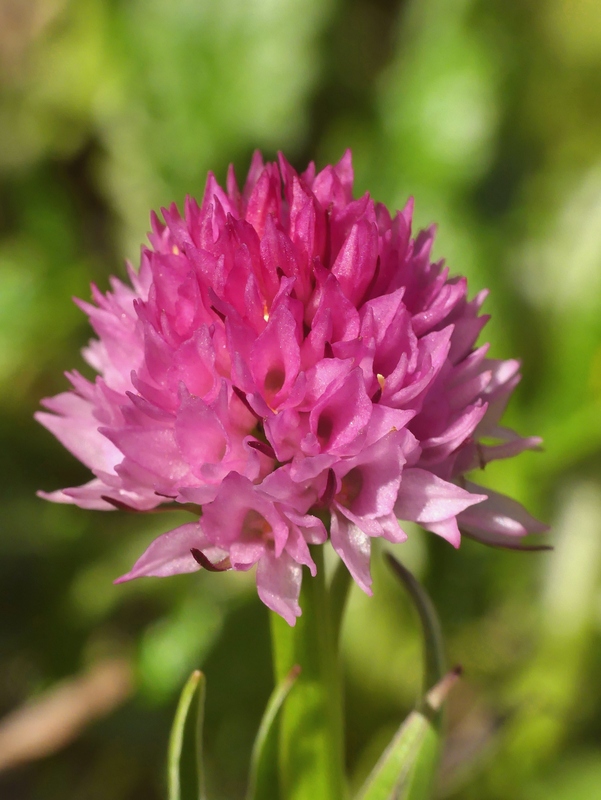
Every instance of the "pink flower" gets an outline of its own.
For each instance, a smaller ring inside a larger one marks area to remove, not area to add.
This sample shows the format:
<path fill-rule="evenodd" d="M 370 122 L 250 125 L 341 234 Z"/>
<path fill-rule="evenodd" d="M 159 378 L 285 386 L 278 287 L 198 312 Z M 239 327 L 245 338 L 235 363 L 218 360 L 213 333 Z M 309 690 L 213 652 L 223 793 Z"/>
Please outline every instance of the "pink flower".
<path fill-rule="evenodd" d="M 199 519 L 158 537 L 122 581 L 143 575 L 163 576 L 206 568 L 247 570 L 255 566 L 258 591 L 263 601 L 293 624 L 300 611 L 298 600 L 303 565 L 316 571 L 309 547 L 330 540 L 360 586 L 370 592 L 370 538 L 380 536 L 397 543 L 407 538 L 396 519 L 413 520 L 458 546 L 461 526 L 469 535 L 498 544 L 544 528 L 516 503 L 465 481 L 464 474 L 495 458 L 506 458 L 540 443 L 499 426 L 499 419 L 519 376 L 518 362 L 487 359 L 487 346 L 474 347 L 487 318 L 479 315 L 485 292 L 468 301 L 465 278 L 452 278 L 441 262 L 431 262 L 432 229 L 411 238 L 412 202 L 394 216 L 368 196 L 353 201 L 351 153 L 317 174 L 312 164 L 301 176 L 280 156 L 279 164 L 266 164 L 256 153 L 242 193 L 230 168 L 225 191 L 210 174 L 201 207 L 188 197 L 183 218 L 174 205 L 163 211 L 165 226 L 153 215 L 150 248 L 143 248 L 139 273 L 129 270 L 131 288 L 114 279 L 106 296 L 93 287 L 93 305 L 80 302 L 97 335 L 83 356 L 99 374 L 93 384 L 76 372 L 68 374 L 73 389 L 43 402 L 49 411 L 36 416 L 95 476 L 87 485 L 41 495 L 48 499 L 101 510 L 124 506 L 142 511 L 173 501 L 197 509 Z M 498 444 L 481 444 L 480 436 Z"/>

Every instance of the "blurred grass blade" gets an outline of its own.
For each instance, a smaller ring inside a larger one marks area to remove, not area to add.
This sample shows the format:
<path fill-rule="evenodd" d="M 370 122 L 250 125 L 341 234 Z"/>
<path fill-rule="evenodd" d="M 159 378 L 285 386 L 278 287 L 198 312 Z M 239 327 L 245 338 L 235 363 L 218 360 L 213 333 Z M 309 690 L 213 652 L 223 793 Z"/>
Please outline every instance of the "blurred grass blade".
<path fill-rule="evenodd" d="M 425 696 L 419 708 L 411 713 L 402 724 L 374 768 L 355 800 L 426 800 L 430 797 L 438 755 L 440 734 L 438 720 L 443 702 L 459 675 L 459 670 L 454 670 L 442 678 Z"/>
<path fill-rule="evenodd" d="M 406 589 L 419 615 L 424 637 L 424 691 L 427 691 L 441 680 L 446 670 L 446 662 L 444 652 L 444 645 L 441 628 L 436 610 L 430 598 L 424 589 L 411 572 L 407 569 L 388 552 L 386 557 L 391 567 Z"/>
<path fill-rule="evenodd" d="M 168 800 L 205 800 L 204 783 L 204 772 L 202 750 L 202 732 L 204 713 L 205 687 L 206 683 L 204 674 L 197 670 L 191 675 L 182 691 L 176 712 L 170 736 L 168 754 Z"/>
<path fill-rule="evenodd" d="M 274 788 L 278 782 L 278 732 L 275 723 L 279 712 L 284 702 L 295 682 L 300 672 L 300 667 L 294 666 L 286 677 L 276 686 L 269 700 L 254 743 L 251 758 L 250 771 L 247 795 L 247 800 L 272 800 L 276 794 Z"/>

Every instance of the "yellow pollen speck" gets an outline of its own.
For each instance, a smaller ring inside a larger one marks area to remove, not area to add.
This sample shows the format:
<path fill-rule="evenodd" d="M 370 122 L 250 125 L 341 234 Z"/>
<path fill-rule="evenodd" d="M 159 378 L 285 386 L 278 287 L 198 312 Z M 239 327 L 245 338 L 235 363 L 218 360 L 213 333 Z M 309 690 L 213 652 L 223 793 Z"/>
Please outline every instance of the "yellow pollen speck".
<path fill-rule="evenodd" d="M 175 255 L 179 255 L 180 253 L 180 252 L 179 248 L 175 245 L 173 245 L 172 248 L 172 253 Z"/>
<path fill-rule="evenodd" d="M 385 387 L 385 377 L 381 374 L 378 373 L 376 377 L 381 390 L 383 391 Z"/>
<path fill-rule="evenodd" d="M 269 320 L 269 311 L 266 304 L 264 304 L 263 311 L 263 317 L 266 322 Z"/>

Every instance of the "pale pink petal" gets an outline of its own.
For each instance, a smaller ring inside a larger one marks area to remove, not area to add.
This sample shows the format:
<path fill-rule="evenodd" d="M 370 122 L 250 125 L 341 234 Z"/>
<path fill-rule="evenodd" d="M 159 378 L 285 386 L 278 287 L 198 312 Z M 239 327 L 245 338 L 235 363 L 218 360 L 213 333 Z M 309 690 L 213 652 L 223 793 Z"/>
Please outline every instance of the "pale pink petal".
<path fill-rule="evenodd" d="M 381 536 L 392 543 L 401 543 L 407 540 L 407 535 L 401 526 L 399 521 L 394 513 L 392 513 L 377 519 L 381 529 Z"/>
<path fill-rule="evenodd" d="M 364 592 L 371 595 L 370 552 L 371 552 L 369 536 L 342 514 L 334 510 L 332 514 L 330 534 L 332 545 L 345 564 L 354 579 Z"/>
<path fill-rule="evenodd" d="M 303 532 L 296 525 L 293 525 L 290 532 L 286 546 L 286 552 L 293 560 L 296 564 L 307 566 L 310 571 L 312 576 L 315 577 L 317 570 L 316 565 L 311 555 L 307 542 L 303 533 L 309 529 L 309 541 L 314 528 L 305 528 Z M 314 537 L 313 544 L 323 544 L 327 538 L 327 534 L 325 538 L 319 537 Z"/>
<path fill-rule="evenodd" d="M 109 490 L 99 481 L 95 479 L 81 487 L 75 487 L 63 490 L 58 490 L 51 492 L 37 491 L 37 496 L 43 499 L 58 503 L 69 504 L 75 504 L 82 508 L 94 510 L 115 510 L 115 506 L 106 501 L 101 499 L 101 493 L 107 494 Z"/>
<path fill-rule="evenodd" d="M 144 576 L 155 577 L 168 577 L 176 574 L 194 572 L 201 568 L 191 553 L 192 549 L 197 549 L 205 553 L 210 560 L 211 555 L 217 560 L 225 555 L 212 549 L 210 544 L 204 535 L 199 523 L 188 523 L 164 534 L 155 539 L 137 561 L 129 572 L 117 579 L 114 583 L 120 583 Z"/>
<path fill-rule="evenodd" d="M 436 534 L 445 539 L 456 548 L 460 547 L 461 536 L 457 521 L 454 517 L 449 519 L 437 522 L 432 522 L 424 523 L 424 527 L 428 530 Z"/>
<path fill-rule="evenodd" d="M 84 464 L 91 469 L 99 468 L 105 471 L 113 471 L 115 466 L 123 460 L 123 454 L 109 439 L 98 430 L 99 424 L 90 416 L 57 416 L 43 412 L 36 412 L 35 419 L 43 425 L 74 455 Z"/>
<path fill-rule="evenodd" d="M 293 627 L 297 617 L 301 616 L 301 611 L 298 600 L 302 578 L 302 567 L 284 552 L 278 559 L 271 551 L 266 551 L 258 563 L 256 576 L 257 588 L 259 596 L 266 606 L 280 615 Z"/>
<path fill-rule="evenodd" d="M 416 468 L 404 469 L 395 508 L 395 513 L 399 519 L 413 521 L 423 525 L 425 524 L 442 522 L 460 513 L 470 506 L 485 501 L 487 495 L 472 493 L 441 479 L 426 470 Z"/>
<path fill-rule="evenodd" d="M 466 487 L 469 491 L 478 492 L 485 497 L 484 502 L 467 509 L 458 515 L 458 520 L 460 527 L 475 535 L 500 535 L 517 537 L 535 533 L 545 533 L 549 527 L 528 513 L 521 504 L 510 498 L 495 492 L 487 488 L 478 486 L 470 482 L 466 482 Z"/>

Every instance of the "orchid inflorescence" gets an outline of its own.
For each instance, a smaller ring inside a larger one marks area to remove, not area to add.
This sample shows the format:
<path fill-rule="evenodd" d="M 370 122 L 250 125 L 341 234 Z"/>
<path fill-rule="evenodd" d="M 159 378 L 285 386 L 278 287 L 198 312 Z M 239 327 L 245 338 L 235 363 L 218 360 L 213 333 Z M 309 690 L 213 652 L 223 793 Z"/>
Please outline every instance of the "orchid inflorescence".
<path fill-rule="evenodd" d="M 301 612 L 298 601 L 303 565 L 316 574 L 309 546 L 330 542 L 360 587 L 370 593 L 370 541 L 374 536 L 401 543 L 407 536 L 398 520 L 413 521 L 459 547 L 461 532 L 493 544 L 511 544 L 518 537 L 545 529 L 516 502 L 470 482 L 464 475 L 493 459 L 509 457 L 540 444 L 536 437 L 523 438 L 498 423 L 519 376 L 519 362 L 487 358 L 488 345 L 474 346 L 488 317 L 479 313 L 486 291 L 468 300 L 466 278 L 450 276 L 443 262 L 432 262 L 433 228 L 411 237 L 412 200 L 394 216 L 367 195 L 353 200 L 351 152 L 317 174 L 313 163 L 300 176 L 281 155 L 277 163 L 266 163 L 256 153 L 242 192 L 231 167 L 225 191 L 210 173 L 201 206 L 188 197 L 182 217 L 174 205 L 163 211 L 164 224 L 153 215 L 149 249 L 143 247 L 139 272 L 129 268 L 131 287 L 114 278 L 106 295 L 92 286 L 94 304 L 78 301 L 97 334 L 82 354 L 98 376 L 93 384 L 76 371 L 67 374 L 73 389 L 43 402 L 49 411 L 36 416 L 95 476 L 86 485 L 43 494 L 46 499 L 96 509 L 123 507 L 145 512 L 164 504 L 186 504 L 199 518 L 159 536 L 121 580 L 213 569 L 256 570 L 257 591 L 265 604 L 293 624 Z"/>

